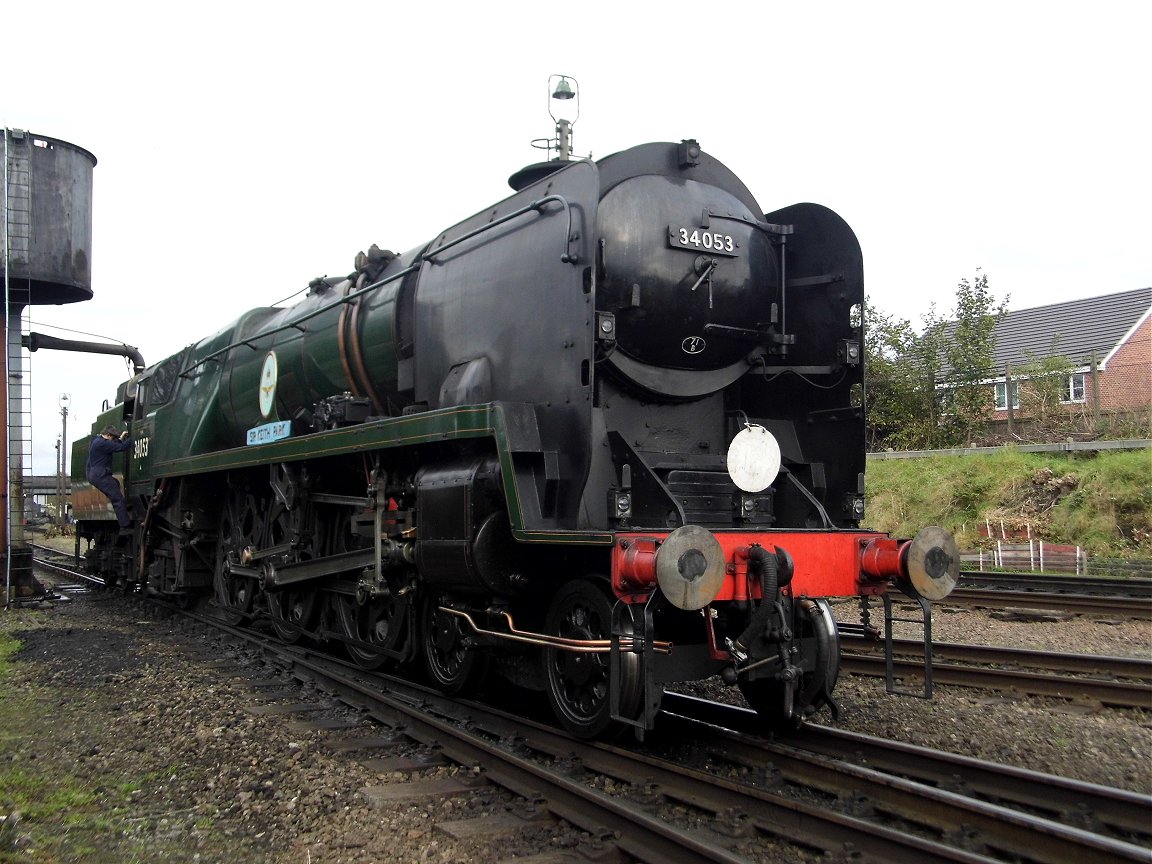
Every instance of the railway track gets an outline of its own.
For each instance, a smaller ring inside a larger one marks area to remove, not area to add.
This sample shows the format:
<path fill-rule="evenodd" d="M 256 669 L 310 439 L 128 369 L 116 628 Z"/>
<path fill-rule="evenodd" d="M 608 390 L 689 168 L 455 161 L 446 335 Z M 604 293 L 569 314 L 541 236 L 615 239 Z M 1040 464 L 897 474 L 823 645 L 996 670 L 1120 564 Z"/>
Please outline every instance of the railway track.
<path fill-rule="evenodd" d="M 793 740 L 766 742 L 755 739 L 757 716 L 749 709 L 666 693 L 665 711 L 674 716 L 724 729 L 728 758 L 754 759 L 757 752 L 769 754 L 773 765 L 784 771 L 794 771 L 797 782 L 827 784 L 829 779 L 809 771 L 812 756 L 835 760 L 835 766 L 853 765 L 882 776 L 859 775 L 864 797 L 878 810 L 897 809 L 882 778 L 904 778 L 941 791 L 962 790 L 965 796 L 1068 826 L 1084 826 L 1141 849 L 1121 847 L 1115 851 L 1138 860 L 1152 860 L 1147 846 L 1152 839 L 1152 796 L 1101 786 L 823 726 L 807 725 Z M 959 822 L 973 829 L 982 816 L 963 805 L 962 812 L 947 814 L 948 796 L 943 797 L 937 816 L 954 826 L 941 828 L 948 832 Z M 1008 851 L 1008 839 L 984 836 L 985 844 L 1030 861 L 1043 854 L 1039 849 Z M 1057 840 L 1049 851 L 1058 860 L 1077 860 Z M 1000 831 L 995 825 L 981 826 L 979 833 Z M 1047 841 L 1033 838 L 1024 842 L 1050 842 L 1054 835 L 1046 833 Z M 1089 854 L 1084 860 L 1110 860 Z M 1076 841 L 1092 842 L 1077 834 Z"/>
<path fill-rule="evenodd" d="M 1028 573 L 1008 573 L 981 571 L 961 571 L 958 582 L 960 588 L 986 588 L 1020 591 L 1038 591 L 1049 593 L 1100 594 L 1127 597 L 1152 599 L 1152 579 L 1141 577 L 1093 577 L 1062 574 Z"/>
<path fill-rule="evenodd" d="M 1152 709 L 1152 661 L 1137 658 L 1105 657 L 934 642 L 932 672 L 934 683 L 1094 702 L 1115 707 Z M 842 634 L 842 670 L 855 674 L 884 677 L 886 669 L 882 642 Z M 912 640 L 894 640 L 893 674 L 897 678 L 922 678 L 924 670 L 923 644 Z"/>
<path fill-rule="evenodd" d="M 1028 591 L 958 587 L 939 605 L 996 608 L 1015 607 L 1033 609 L 1039 609 L 1145 620 L 1152 620 L 1152 599 L 1139 597 L 1068 593 L 1063 592 L 1051 593 Z"/>
<path fill-rule="evenodd" d="M 381 738 L 404 738 L 463 766 L 482 766 L 485 780 L 507 789 L 530 804 L 591 833 L 594 857 L 615 854 L 640 862 L 743 861 L 760 844 L 791 844 L 836 855 L 850 847 L 854 861 L 1151 861 L 1147 820 L 1151 798 L 868 738 L 810 729 L 793 742 L 771 742 L 757 736 L 758 721 L 753 712 L 667 694 L 666 711 L 645 749 L 578 742 L 541 723 L 475 703 L 450 700 L 406 681 L 378 676 L 308 648 L 287 646 L 256 631 L 230 629 L 201 615 L 198 626 L 211 627 L 264 656 L 315 693 L 331 694 L 380 723 Z M 408 767 L 410 777 L 419 773 L 419 763 Z"/>
<path fill-rule="evenodd" d="M 1133 814 L 1152 802 L 1127 793 L 1030 774 L 1029 806 L 1056 814 L 1065 812 L 1070 788 L 1085 802 L 1108 812 L 1097 831 L 1068 826 L 1055 817 L 1031 814 L 1005 794 L 995 803 L 941 787 L 955 784 L 959 763 L 938 754 L 935 774 L 922 769 L 921 779 L 907 779 L 813 750 L 758 738 L 754 713 L 735 708 L 718 727 L 714 721 L 727 706 L 669 696 L 672 705 L 647 747 L 641 749 L 574 740 L 544 724 L 476 703 L 451 701 L 406 682 L 369 675 L 316 652 L 269 643 L 264 646 L 291 664 L 292 674 L 326 690 L 462 765 L 483 764 L 486 778 L 522 796 L 534 796 L 551 814 L 600 835 L 631 859 L 646 862 L 747 860 L 731 846 L 762 836 L 834 854 L 849 846 L 866 861 L 1069 861 L 1081 856 L 1094 861 L 1152 861 L 1135 815 L 1116 816 L 1118 800 Z M 998 788 L 1001 766 L 969 760 L 986 779 L 981 789 Z M 673 813 L 688 808 L 720 833 L 687 828 Z M 853 742 L 866 753 L 877 740 L 859 736 Z M 1058 791 L 1046 794 L 1044 785 L 1053 784 Z"/>
<path fill-rule="evenodd" d="M 993 573 L 974 571 L 962 571 L 956 588 L 942 604 L 947 605 L 995 608 L 1016 607 L 1140 619 L 1152 621 L 1152 578 L 1114 578 L 1035 573 Z"/>
<path fill-rule="evenodd" d="M 48 546 L 31 544 L 34 565 L 51 574 L 68 579 L 75 583 L 97 588 L 103 588 L 105 583 L 102 578 L 88 573 L 78 568 L 75 563 L 75 556 Z"/>

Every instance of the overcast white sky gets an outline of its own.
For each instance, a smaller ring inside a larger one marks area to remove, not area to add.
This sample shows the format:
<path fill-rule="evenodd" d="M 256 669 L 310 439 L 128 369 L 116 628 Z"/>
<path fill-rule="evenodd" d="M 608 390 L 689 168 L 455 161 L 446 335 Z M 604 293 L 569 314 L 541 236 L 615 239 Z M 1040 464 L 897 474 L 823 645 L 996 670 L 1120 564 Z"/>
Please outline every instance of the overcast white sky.
<path fill-rule="evenodd" d="M 33 329 L 65 338 L 91 339 L 51 328 L 65 328 L 133 344 L 151 364 L 223 327 L 251 307 L 271 304 L 301 289 L 313 276 L 347 274 L 356 252 L 373 244 L 404 252 L 510 193 L 505 178 L 540 155 L 528 142 L 553 134 L 546 101 L 548 75 L 562 72 L 579 80 L 582 112 L 575 126 L 575 151 L 600 157 L 638 143 L 693 137 L 743 179 L 767 211 L 803 200 L 831 206 L 853 226 L 864 249 L 866 290 L 875 305 L 916 322 L 932 301 L 949 310 L 959 280 L 985 271 L 992 291 L 1016 309 L 1151 285 L 1152 103 L 1148 57 L 1152 4 L 1145 2 L 807 2 L 511 3 L 457 4 L 200 2 L 195 4 L 61 2 L 8 4 L 5 10 L 0 124 L 70 141 L 96 154 L 92 302 L 33 308 Z M 86 429 L 128 371 L 120 359 L 41 351 L 32 356 L 34 471 L 54 471 L 59 393 L 70 392 L 69 439 Z"/>

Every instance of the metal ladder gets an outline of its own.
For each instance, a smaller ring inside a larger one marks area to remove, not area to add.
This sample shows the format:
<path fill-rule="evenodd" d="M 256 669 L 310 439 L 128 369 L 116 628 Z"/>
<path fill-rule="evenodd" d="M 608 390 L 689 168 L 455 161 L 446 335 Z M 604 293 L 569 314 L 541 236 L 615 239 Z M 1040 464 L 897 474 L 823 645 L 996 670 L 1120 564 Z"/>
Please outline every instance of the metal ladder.
<path fill-rule="evenodd" d="M 30 378 L 20 337 L 30 326 L 31 278 L 27 275 L 13 275 L 13 268 L 23 269 L 30 265 L 32 213 L 32 182 L 31 135 L 23 131 L 6 127 L 4 131 L 2 208 L 0 218 L 3 229 L 2 256 L 5 298 L 5 366 L 8 416 L 5 434 L 7 439 L 9 520 L 4 574 L 5 606 L 10 602 L 11 569 L 14 547 L 27 548 L 24 533 L 24 473 L 31 468 L 30 401 Z"/>

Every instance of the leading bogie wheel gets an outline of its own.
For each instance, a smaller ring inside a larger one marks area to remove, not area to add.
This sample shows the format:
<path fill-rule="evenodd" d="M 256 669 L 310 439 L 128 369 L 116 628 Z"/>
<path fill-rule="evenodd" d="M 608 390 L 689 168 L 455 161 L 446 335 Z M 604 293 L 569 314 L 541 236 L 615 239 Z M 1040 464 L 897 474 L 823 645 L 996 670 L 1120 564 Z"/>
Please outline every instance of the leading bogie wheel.
<path fill-rule="evenodd" d="M 838 633 L 829 603 L 823 598 L 814 600 L 802 599 L 793 601 L 796 608 L 795 623 L 797 643 L 802 643 L 804 652 L 812 657 L 811 668 L 801 673 L 791 692 L 791 699 L 785 683 L 771 678 L 764 678 L 749 681 L 742 677 L 739 681 L 739 686 L 747 702 L 767 724 L 769 730 L 778 734 L 786 734 L 798 730 L 807 718 L 828 702 L 838 678 L 840 663 L 840 653 Z"/>

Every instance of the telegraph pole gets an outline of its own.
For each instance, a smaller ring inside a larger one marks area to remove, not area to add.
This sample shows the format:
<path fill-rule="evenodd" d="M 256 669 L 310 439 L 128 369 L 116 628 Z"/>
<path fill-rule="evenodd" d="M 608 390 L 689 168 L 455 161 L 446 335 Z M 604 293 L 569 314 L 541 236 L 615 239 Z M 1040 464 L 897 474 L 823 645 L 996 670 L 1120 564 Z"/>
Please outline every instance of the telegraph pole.
<path fill-rule="evenodd" d="M 66 508 L 68 484 L 67 451 L 68 446 L 67 429 L 67 420 L 70 397 L 69 393 L 61 393 L 58 401 L 61 409 L 62 425 L 62 431 L 59 448 L 59 472 L 57 482 L 58 488 L 57 527 L 63 535 L 67 525 Z"/>

